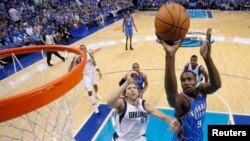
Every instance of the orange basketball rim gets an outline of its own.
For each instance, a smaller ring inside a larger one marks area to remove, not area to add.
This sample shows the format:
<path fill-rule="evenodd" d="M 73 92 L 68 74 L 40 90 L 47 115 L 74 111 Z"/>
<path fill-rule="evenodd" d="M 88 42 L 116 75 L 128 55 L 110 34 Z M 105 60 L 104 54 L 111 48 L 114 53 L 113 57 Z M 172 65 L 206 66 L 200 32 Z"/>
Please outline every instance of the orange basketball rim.
<path fill-rule="evenodd" d="M 0 123 L 14 118 L 30 112 L 35 110 L 53 101 L 66 93 L 78 83 L 82 80 L 83 74 L 83 69 L 86 63 L 86 54 L 79 49 L 67 46 L 56 45 L 50 46 L 52 45 L 44 45 L 42 46 L 31 46 L 11 49 L 0 51 L 0 57 L 7 57 L 13 54 L 17 55 L 18 54 L 24 54 L 36 52 L 41 52 L 42 50 L 45 52 L 52 51 L 50 52 L 57 51 L 65 51 L 79 55 L 83 58 L 81 62 L 69 72 L 53 81 L 39 87 L 21 93 L 14 96 L 9 97 L 0 99 Z"/>

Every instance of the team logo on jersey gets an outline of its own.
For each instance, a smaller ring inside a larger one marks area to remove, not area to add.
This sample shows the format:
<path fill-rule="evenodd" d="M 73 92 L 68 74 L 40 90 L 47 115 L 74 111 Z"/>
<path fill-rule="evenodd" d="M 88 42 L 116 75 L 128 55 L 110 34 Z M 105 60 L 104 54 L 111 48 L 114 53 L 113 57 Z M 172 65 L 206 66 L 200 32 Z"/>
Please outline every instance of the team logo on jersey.
<path fill-rule="evenodd" d="M 141 111 L 138 111 L 134 112 L 129 112 L 129 117 L 130 119 L 137 118 L 141 118 L 141 123 L 143 123 L 147 122 L 147 117 L 148 119 L 147 114 L 148 113 Z"/>
<path fill-rule="evenodd" d="M 195 109 L 190 110 L 188 114 L 190 118 L 191 117 L 194 117 L 196 119 L 200 119 L 198 118 L 204 117 L 205 113 L 206 105 L 206 103 L 202 103 L 198 105 L 194 108 Z"/>

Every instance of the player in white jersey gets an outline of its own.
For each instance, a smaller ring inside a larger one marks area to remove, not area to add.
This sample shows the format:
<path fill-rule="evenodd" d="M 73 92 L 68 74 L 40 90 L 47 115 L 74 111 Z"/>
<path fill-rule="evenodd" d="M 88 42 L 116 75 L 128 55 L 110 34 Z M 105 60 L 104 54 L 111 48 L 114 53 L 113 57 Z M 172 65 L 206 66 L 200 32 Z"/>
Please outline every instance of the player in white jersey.
<path fill-rule="evenodd" d="M 192 55 L 190 59 L 190 63 L 187 63 L 184 68 L 184 72 L 185 71 L 189 70 L 195 73 L 197 82 L 197 86 L 198 86 L 202 83 L 204 82 L 203 76 L 204 78 L 205 76 L 205 83 L 209 82 L 208 81 L 208 75 L 206 71 L 203 67 L 202 65 L 197 64 L 197 60 L 198 60 L 196 55 Z"/>
<path fill-rule="evenodd" d="M 95 91 L 96 96 L 98 99 L 102 99 L 102 97 L 98 92 L 98 85 L 96 77 L 94 72 L 94 68 L 95 66 L 96 70 L 99 74 L 100 80 L 102 76 L 100 69 L 99 69 L 93 56 L 90 52 L 88 52 L 85 45 L 80 45 L 80 49 L 86 52 L 87 58 L 85 67 L 83 71 L 84 76 L 83 80 L 84 86 L 87 92 L 88 92 L 89 98 L 94 108 L 94 110 L 96 114 L 99 113 L 98 107 L 96 105 L 95 100 L 92 94 L 92 85 Z M 77 56 L 79 57 L 74 57 L 71 63 L 69 70 L 71 70 L 76 64 L 80 63 L 81 59 L 81 57 Z"/>
<path fill-rule="evenodd" d="M 116 126 L 116 131 L 113 135 L 113 140 L 116 141 L 146 141 L 146 135 L 145 135 L 148 122 L 148 114 L 151 114 L 156 117 L 166 122 L 170 125 L 169 129 L 173 131 L 177 131 L 180 127 L 180 125 L 178 121 L 164 114 L 143 100 L 143 99 L 139 98 L 139 91 L 133 77 L 136 75 L 138 75 L 136 71 L 132 71 L 128 73 L 126 81 L 122 84 L 120 88 L 109 98 L 107 103 L 111 108 L 115 108 L 116 110 L 116 120 L 115 118 Z"/>

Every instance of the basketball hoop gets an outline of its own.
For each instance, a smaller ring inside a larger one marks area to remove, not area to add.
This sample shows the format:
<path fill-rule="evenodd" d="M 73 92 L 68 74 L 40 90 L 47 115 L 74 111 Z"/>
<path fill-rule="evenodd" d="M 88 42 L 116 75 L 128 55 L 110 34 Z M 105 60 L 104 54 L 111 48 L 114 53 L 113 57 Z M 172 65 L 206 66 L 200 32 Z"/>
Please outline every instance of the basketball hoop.
<path fill-rule="evenodd" d="M 4 50 L 0 52 L 0 57 L 6 57 L 15 55 L 31 53 L 38 52 L 52 52 L 59 51 L 63 52 L 72 53 L 76 55 L 80 55 L 82 57 L 81 62 L 70 71 L 57 78 L 54 80 L 42 85 L 20 93 L 4 98 L 0 98 L 0 140 L 71 140 L 73 139 L 71 131 L 72 113 L 72 106 L 74 101 L 75 95 L 70 98 L 65 94 L 74 88 L 82 79 L 83 75 L 83 69 L 85 65 L 86 61 L 86 54 L 80 50 L 72 47 L 55 45 L 51 46 L 45 45 L 43 46 L 33 46 Z M 51 116 L 43 115 L 44 111 L 50 112 Z M 57 124 L 62 123 L 61 120 L 65 120 L 62 126 Z M 53 109 L 58 108 L 58 113 Z M 48 106 L 48 110 L 43 109 Z M 65 113 L 64 117 L 61 116 Z M 41 136 L 38 134 L 43 134 Z"/>

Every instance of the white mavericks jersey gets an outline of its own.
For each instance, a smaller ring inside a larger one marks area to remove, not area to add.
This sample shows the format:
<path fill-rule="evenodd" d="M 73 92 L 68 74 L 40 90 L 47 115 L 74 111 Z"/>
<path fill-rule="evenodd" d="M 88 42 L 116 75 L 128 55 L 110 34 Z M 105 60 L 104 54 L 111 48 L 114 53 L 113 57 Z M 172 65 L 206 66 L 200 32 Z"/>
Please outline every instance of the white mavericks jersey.
<path fill-rule="evenodd" d="M 202 83 L 203 76 L 201 73 L 199 76 L 199 73 L 200 65 L 197 65 L 195 69 L 192 69 L 192 66 L 189 62 L 188 66 L 188 70 L 189 70 L 195 73 L 197 82 L 197 86 L 201 83 Z"/>
<path fill-rule="evenodd" d="M 89 53 L 90 52 L 86 52 L 87 57 L 86 64 L 84 70 L 84 74 L 89 74 L 94 72 L 93 69 L 93 60 Z"/>
<path fill-rule="evenodd" d="M 116 123 L 116 133 L 118 136 L 119 137 L 115 140 L 118 141 L 146 141 L 146 139 L 145 135 L 148 122 L 148 114 L 145 110 L 144 105 L 145 100 L 141 99 L 139 99 L 138 106 L 136 107 L 128 103 L 124 97 L 123 99 L 125 103 L 124 112 L 122 115 L 116 115 L 115 119 Z"/>

